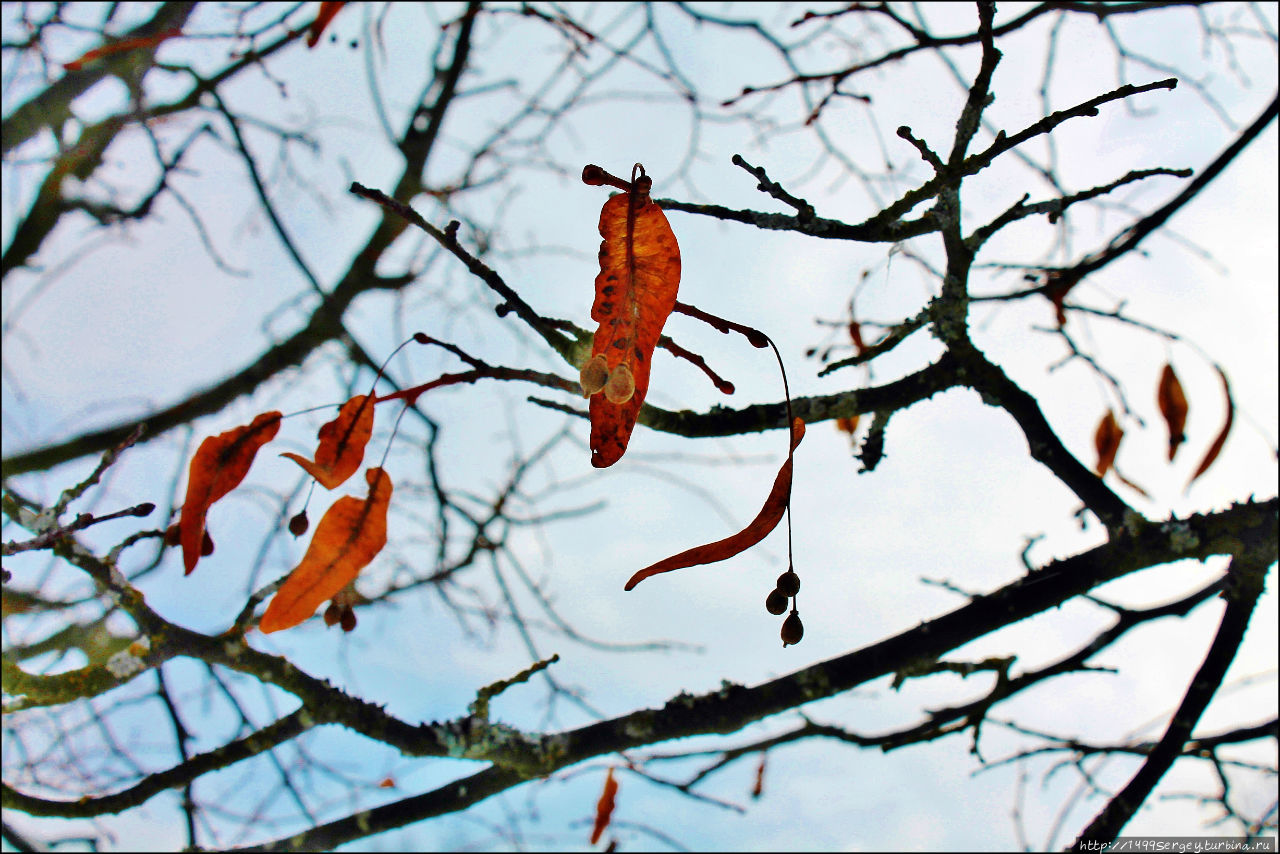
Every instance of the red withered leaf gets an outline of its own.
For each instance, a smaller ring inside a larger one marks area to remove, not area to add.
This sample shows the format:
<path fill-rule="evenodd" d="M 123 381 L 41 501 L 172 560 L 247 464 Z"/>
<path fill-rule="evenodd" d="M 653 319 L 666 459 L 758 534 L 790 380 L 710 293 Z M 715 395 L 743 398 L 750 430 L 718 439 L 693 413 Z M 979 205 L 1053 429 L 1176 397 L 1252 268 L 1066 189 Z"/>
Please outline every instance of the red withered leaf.
<path fill-rule="evenodd" d="M 1188 411 L 1188 404 L 1181 384 L 1173 370 L 1171 364 L 1166 363 L 1162 371 L 1157 391 L 1157 403 L 1169 431 L 1168 460 L 1172 462 L 1179 447 L 1185 439 L 1185 427 Z"/>
<path fill-rule="evenodd" d="M 301 562 L 290 574 L 265 611 L 259 623 L 260 631 L 268 633 L 292 627 L 311 617 L 319 605 L 332 598 L 359 574 L 381 550 L 387 541 L 386 526 L 387 511 L 393 488 L 389 475 L 382 468 L 369 468 L 365 475 L 370 488 L 367 500 L 348 496 L 338 499 L 323 516 Z"/>
<path fill-rule="evenodd" d="M 293 453 L 283 453 L 280 455 L 296 462 L 327 489 L 332 490 L 346 481 L 360 466 L 363 460 L 365 448 L 372 432 L 374 416 L 374 404 L 371 396 L 357 395 L 345 403 L 335 419 L 323 425 L 318 432 L 319 443 L 313 462 Z"/>
<path fill-rule="evenodd" d="M 641 171 L 628 192 L 611 197 L 602 208 L 598 230 L 603 238 L 599 253 L 600 271 L 595 280 L 595 296 L 590 315 L 599 325 L 594 336 L 591 358 L 581 369 L 580 380 L 590 403 L 592 466 L 606 468 L 623 456 L 648 389 L 652 354 L 677 297 L 681 266 L 679 245 L 660 207 L 649 198 L 652 181 Z M 584 169 L 584 183 L 606 183 L 595 176 L 608 173 L 590 165 Z"/>
<path fill-rule="evenodd" d="M 861 331 L 861 325 L 857 320 L 852 320 L 849 324 L 848 329 L 852 343 L 854 347 L 856 355 L 861 355 L 865 348 L 864 341 Z"/>
<path fill-rule="evenodd" d="M 767 752 L 762 752 L 758 766 L 756 770 L 753 787 L 750 794 L 753 799 L 757 799 L 763 795 L 763 788 L 764 776 L 766 768 Z"/>
<path fill-rule="evenodd" d="M 156 34 L 123 39 L 88 51 L 77 59 L 62 65 L 66 71 L 78 71 L 99 58 L 113 54 L 148 47 L 156 46 L 168 39 L 183 35 L 180 28 L 172 28 Z"/>
<path fill-rule="evenodd" d="M 779 470 L 772 488 L 761 510 L 748 526 L 738 533 L 719 541 L 690 549 L 656 563 L 635 573 L 626 584 L 624 589 L 629 590 L 648 577 L 686 567 L 722 561 L 736 555 L 758 543 L 778 525 L 788 506 L 791 489 L 794 451 L 802 439 L 805 431 L 805 421 L 795 417 L 792 425 L 790 449 L 787 460 Z"/>
<path fill-rule="evenodd" d="M 602 793 L 597 803 L 595 819 L 590 844 L 595 845 L 610 822 L 615 805 L 615 800 L 618 787 L 611 767 L 607 774 Z"/>
<path fill-rule="evenodd" d="M 1122 474 L 1118 467 L 1113 465 L 1111 470 L 1119 481 L 1145 498 L 1150 499 L 1150 494 L 1138 484 Z"/>
<path fill-rule="evenodd" d="M 1058 271 L 1048 271 L 1045 281 L 1044 292 L 1054 306 L 1055 310 L 1055 318 L 1059 327 L 1063 327 L 1066 323 L 1065 308 L 1065 297 L 1080 279 L 1065 277 Z"/>
<path fill-rule="evenodd" d="M 1098 459 L 1095 468 L 1097 475 L 1101 478 L 1113 466 L 1118 448 L 1124 434 L 1123 430 L 1118 424 L 1111 410 L 1108 410 L 1096 429 L 1094 438 L 1096 451 Z"/>
<path fill-rule="evenodd" d="M 319 41 L 322 34 L 338 11 L 344 6 L 346 2 L 321 2 L 319 11 L 316 18 L 309 27 L 306 43 L 309 48 L 314 48 Z"/>
<path fill-rule="evenodd" d="M 203 440 L 189 466 L 187 490 L 178 527 L 178 537 L 183 553 L 185 574 L 189 574 L 197 565 L 206 536 L 205 530 L 207 513 L 211 505 L 237 487 L 247 474 L 259 449 L 277 435 L 282 415 L 278 410 L 257 415 L 252 423 Z"/>
<path fill-rule="evenodd" d="M 1215 462 L 1224 445 L 1233 424 L 1234 416 L 1234 404 L 1228 380 L 1225 373 L 1220 366 L 1214 364 L 1222 382 L 1225 397 L 1226 413 L 1223 426 L 1185 487 L 1184 492 Z"/>

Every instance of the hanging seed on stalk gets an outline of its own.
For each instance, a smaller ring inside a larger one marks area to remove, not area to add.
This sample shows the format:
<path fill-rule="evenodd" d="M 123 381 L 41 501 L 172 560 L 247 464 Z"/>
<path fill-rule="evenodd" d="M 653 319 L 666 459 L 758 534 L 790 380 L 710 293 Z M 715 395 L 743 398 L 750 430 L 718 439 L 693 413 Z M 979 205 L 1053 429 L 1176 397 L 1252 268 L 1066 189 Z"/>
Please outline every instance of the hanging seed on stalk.
<path fill-rule="evenodd" d="M 784 622 L 781 629 L 781 636 L 784 648 L 789 645 L 798 644 L 802 638 L 804 631 L 803 626 L 796 609 L 792 609 L 791 613 Z"/>
<path fill-rule="evenodd" d="M 777 582 L 777 589 L 789 597 L 796 596 L 800 588 L 800 580 L 797 573 L 792 569 L 790 569 L 778 577 Z"/>

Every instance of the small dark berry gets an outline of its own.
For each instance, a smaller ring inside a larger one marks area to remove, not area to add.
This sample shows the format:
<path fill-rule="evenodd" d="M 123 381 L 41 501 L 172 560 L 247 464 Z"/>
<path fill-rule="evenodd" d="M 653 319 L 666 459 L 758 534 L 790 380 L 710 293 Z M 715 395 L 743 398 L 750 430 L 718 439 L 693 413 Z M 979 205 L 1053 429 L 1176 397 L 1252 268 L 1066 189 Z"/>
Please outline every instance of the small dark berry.
<path fill-rule="evenodd" d="M 305 534 L 309 527 L 309 521 L 304 509 L 290 519 L 288 526 L 289 531 L 295 538 Z"/>
<path fill-rule="evenodd" d="M 430 344 L 432 339 L 423 332 L 416 332 L 413 336 L 414 341 L 420 344 Z"/>
<path fill-rule="evenodd" d="M 201 556 L 207 556 L 213 553 L 215 549 L 214 542 L 206 529 L 203 535 L 201 550 Z"/>
<path fill-rule="evenodd" d="M 789 602 L 789 598 L 782 590 L 774 589 L 768 596 L 765 603 L 767 611 L 774 615 L 780 615 L 786 611 Z"/>
<path fill-rule="evenodd" d="M 342 614 L 342 609 L 338 604 L 331 602 L 324 612 L 323 617 L 326 627 L 330 627 L 339 622 Z"/>
<path fill-rule="evenodd" d="M 137 505 L 132 510 L 132 514 L 137 517 L 145 517 L 155 510 L 155 506 L 153 503 L 148 502 Z"/>
<path fill-rule="evenodd" d="M 793 569 L 790 569 L 778 577 L 777 582 L 777 589 L 781 591 L 788 597 L 797 595 L 800 588 L 800 579 Z"/>
<path fill-rule="evenodd" d="M 781 636 L 784 648 L 789 645 L 798 644 L 803 636 L 803 626 L 797 611 L 793 609 L 790 614 L 784 622 L 781 629 Z"/>

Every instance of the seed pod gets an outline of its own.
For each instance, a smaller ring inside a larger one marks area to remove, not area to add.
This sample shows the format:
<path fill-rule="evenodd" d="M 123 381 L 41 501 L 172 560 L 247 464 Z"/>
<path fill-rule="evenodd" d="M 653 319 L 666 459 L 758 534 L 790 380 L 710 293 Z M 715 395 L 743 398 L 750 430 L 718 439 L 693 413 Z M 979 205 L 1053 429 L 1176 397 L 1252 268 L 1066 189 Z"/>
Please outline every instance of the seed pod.
<path fill-rule="evenodd" d="M 616 404 L 623 404 L 630 400 L 634 394 L 635 388 L 634 376 L 628 365 L 624 362 L 619 364 L 609 373 L 608 380 L 604 388 L 606 399 L 610 402 Z"/>
<path fill-rule="evenodd" d="M 295 538 L 301 536 L 308 530 L 309 521 L 304 509 L 290 519 L 288 526 L 289 531 Z"/>
<path fill-rule="evenodd" d="M 800 579 L 793 569 L 790 569 L 778 577 L 777 582 L 777 589 L 787 596 L 791 597 L 796 595 L 800 588 Z"/>
<path fill-rule="evenodd" d="M 603 354 L 597 354 L 585 363 L 580 371 L 580 384 L 583 390 L 584 397 L 590 397 L 604 388 L 609 376 L 606 359 Z"/>
<path fill-rule="evenodd" d="M 349 632 L 353 631 L 357 624 L 357 619 L 352 608 L 349 604 L 343 610 L 340 619 L 341 626 L 344 632 Z"/>
<path fill-rule="evenodd" d="M 324 612 L 323 618 L 327 628 L 339 622 L 342 611 L 338 604 L 331 602 Z"/>
<path fill-rule="evenodd" d="M 789 597 L 780 589 L 774 589 L 766 599 L 766 610 L 773 615 L 780 615 L 786 611 L 788 605 Z"/>
<path fill-rule="evenodd" d="M 781 629 L 781 636 L 784 648 L 789 645 L 798 644 L 803 636 L 803 626 L 798 614 L 798 610 L 793 609 L 790 614 L 784 622 Z"/>

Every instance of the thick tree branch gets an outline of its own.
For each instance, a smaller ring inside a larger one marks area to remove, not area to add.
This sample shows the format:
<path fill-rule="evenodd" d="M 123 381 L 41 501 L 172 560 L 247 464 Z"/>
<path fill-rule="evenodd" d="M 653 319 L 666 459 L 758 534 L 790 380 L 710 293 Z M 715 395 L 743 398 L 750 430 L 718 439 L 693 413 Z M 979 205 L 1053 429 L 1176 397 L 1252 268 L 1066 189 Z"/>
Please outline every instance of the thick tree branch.
<path fill-rule="evenodd" d="M 33 98 L 12 111 L 0 127 L 0 149 L 6 155 L 30 139 L 43 128 L 48 127 L 56 137 L 61 137 L 62 123 L 71 117 L 70 104 L 105 77 L 120 74 L 137 65 L 141 56 L 148 65 L 152 62 L 158 46 L 106 55 L 99 62 L 80 70 L 68 72 Z M 183 26 L 196 7 L 196 2 L 165 2 L 150 19 L 121 35 L 123 39 L 142 38 Z"/>
<path fill-rule="evenodd" d="M 958 609 L 885 640 L 750 688 L 726 682 L 719 691 L 695 696 L 680 694 L 661 708 L 640 711 L 542 739 L 549 762 L 540 775 L 598 756 L 693 735 L 727 734 L 766 717 L 834 695 L 909 666 L 913 662 L 938 657 L 1001 626 L 1010 625 L 1054 607 L 1101 584 L 1145 567 L 1187 558 L 1197 559 L 1238 549 L 1242 536 L 1262 554 L 1276 555 L 1278 500 L 1237 505 L 1225 511 L 1156 523 L 1136 523 L 1133 531 L 1087 552 L 1053 562 Z M 444 787 L 244 851 L 262 851 L 333 847 L 347 841 L 469 807 L 483 799 L 525 781 L 513 769 L 494 766 Z"/>
<path fill-rule="evenodd" d="M 1082 843 L 1110 842 L 1114 840 L 1181 753 L 1195 726 L 1217 691 L 1243 640 L 1251 616 L 1264 587 L 1268 567 L 1276 560 L 1275 541 L 1259 540 L 1255 528 L 1242 532 L 1243 548 L 1234 555 L 1228 570 L 1227 605 L 1214 641 L 1165 732 L 1136 775 L 1106 806 L 1079 837 L 1073 848 L 1080 851 Z"/>

